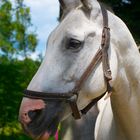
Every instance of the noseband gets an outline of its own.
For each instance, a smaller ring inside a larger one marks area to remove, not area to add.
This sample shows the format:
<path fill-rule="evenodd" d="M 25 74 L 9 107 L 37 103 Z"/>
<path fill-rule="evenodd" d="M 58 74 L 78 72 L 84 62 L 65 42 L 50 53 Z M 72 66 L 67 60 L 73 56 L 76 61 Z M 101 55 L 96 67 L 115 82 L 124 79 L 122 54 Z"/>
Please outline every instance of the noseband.
<path fill-rule="evenodd" d="M 34 99 L 41 99 L 51 101 L 64 101 L 68 103 L 69 103 L 70 106 L 74 117 L 75 119 L 79 119 L 81 118 L 81 114 L 85 114 L 89 111 L 91 107 L 97 103 L 106 93 L 107 91 L 109 95 L 112 91 L 112 88 L 110 84 L 110 80 L 112 79 L 111 73 L 108 56 L 108 50 L 110 43 L 110 29 L 108 26 L 108 15 L 106 9 L 104 9 L 101 5 L 101 9 L 103 17 L 103 26 L 101 46 L 97 52 L 89 65 L 86 69 L 85 71 L 80 78 L 76 83 L 74 88 L 69 92 L 65 93 L 47 93 L 35 91 L 25 90 L 24 93 L 24 97 L 26 97 Z M 94 99 L 83 109 L 79 111 L 77 104 L 78 95 L 83 85 L 90 75 L 91 73 L 96 67 L 100 62 L 102 62 L 103 68 L 104 77 L 107 84 L 107 89 L 105 93 L 101 94 L 102 95 Z"/>

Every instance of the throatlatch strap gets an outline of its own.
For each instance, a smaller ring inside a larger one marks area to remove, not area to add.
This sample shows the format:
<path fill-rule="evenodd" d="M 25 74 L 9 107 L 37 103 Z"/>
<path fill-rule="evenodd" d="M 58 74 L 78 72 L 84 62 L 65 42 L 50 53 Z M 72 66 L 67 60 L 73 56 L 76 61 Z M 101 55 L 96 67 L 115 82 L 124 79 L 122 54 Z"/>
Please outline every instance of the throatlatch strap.
<path fill-rule="evenodd" d="M 101 5 L 100 4 L 101 8 L 101 9 L 103 17 L 103 24 L 104 28 L 102 34 L 102 40 L 101 44 L 102 50 L 102 61 L 104 76 L 107 83 L 107 89 L 108 95 L 111 95 L 112 91 L 112 88 L 110 84 L 110 80 L 112 80 L 112 76 L 110 67 L 108 55 L 108 51 L 110 44 L 110 29 L 108 25 L 108 17 L 107 10 Z"/>

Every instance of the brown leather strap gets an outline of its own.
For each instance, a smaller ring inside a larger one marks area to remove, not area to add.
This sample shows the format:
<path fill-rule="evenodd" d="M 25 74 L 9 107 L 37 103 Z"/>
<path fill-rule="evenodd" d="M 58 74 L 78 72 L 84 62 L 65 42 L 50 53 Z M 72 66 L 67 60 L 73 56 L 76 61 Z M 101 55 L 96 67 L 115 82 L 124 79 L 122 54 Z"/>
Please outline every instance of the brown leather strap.
<path fill-rule="evenodd" d="M 102 40 L 101 44 L 102 50 L 102 62 L 104 75 L 107 85 L 107 90 L 108 94 L 111 94 L 112 92 L 112 88 L 110 84 L 110 80 L 112 80 L 111 70 L 110 67 L 108 55 L 108 51 L 110 44 L 110 29 L 108 23 L 108 14 L 106 9 L 101 5 L 100 5 L 103 17 L 103 26 L 104 26 L 102 34 Z"/>
<path fill-rule="evenodd" d="M 102 94 L 98 97 L 94 99 L 85 107 L 83 107 L 85 108 L 81 110 L 81 114 L 86 114 L 98 101 L 107 93 L 105 92 L 106 93 Z"/>
<path fill-rule="evenodd" d="M 104 7 L 104 5 L 103 7 L 101 3 L 100 5 L 101 11 L 102 12 L 103 22 L 103 27 L 107 27 L 108 29 L 108 15 L 107 11 Z"/>
<path fill-rule="evenodd" d="M 83 85 L 93 70 L 93 68 L 94 70 L 98 63 L 99 64 L 101 62 L 102 58 L 102 50 L 100 49 L 98 49 L 97 53 L 96 53 L 91 62 L 84 72 L 80 78 L 76 83 L 76 85 L 73 91 L 74 92 L 79 92 L 81 89 Z"/>
<path fill-rule="evenodd" d="M 56 99 L 61 100 L 68 99 L 72 97 L 73 95 L 73 93 L 72 92 L 64 93 L 47 93 L 35 91 L 27 90 L 28 89 L 24 90 L 24 97 L 26 97 L 36 99 L 52 100 Z"/>
<path fill-rule="evenodd" d="M 69 100 L 69 102 L 71 109 L 73 113 L 72 114 L 75 119 L 80 119 L 81 118 L 81 114 L 80 113 L 76 102 L 77 102 L 78 95 L 77 97 L 77 95 L 73 95 Z"/>

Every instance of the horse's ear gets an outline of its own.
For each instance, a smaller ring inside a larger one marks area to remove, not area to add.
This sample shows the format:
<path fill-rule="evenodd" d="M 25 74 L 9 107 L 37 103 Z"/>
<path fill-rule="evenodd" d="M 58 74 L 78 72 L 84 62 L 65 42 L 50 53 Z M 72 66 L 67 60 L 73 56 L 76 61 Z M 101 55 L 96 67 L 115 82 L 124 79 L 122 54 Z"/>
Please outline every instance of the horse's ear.
<path fill-rule="evenodd" d="M 70 10 L 75 8 L 79 6 L 80 4 L 80 0 L 59 0 L 60 5 L 63 10 Z"/>
<path fill-rule="evenodd" d="M 87 16 L 88 17 L 90 18 L 91 13 L 92 9 L 92 0 L 81 0 L 81 2 L 83 6 L 82 8 L 84 12 Z"/>
<path fill-rule="evenodd" d="M 81 0 L 82 5 L 83 3 L 84 8 L 88 10 L 92 10 L 92 7 L 91 0 Z"/>
<path fill-rule="evenodd" d="M 59 0 L 60 6 L 59 20 L 60 22 L 62 18 L 63 19 L 65 16 L 66 14 L 67 16 L 67 13 L 73 9 L 74 9 L 80 5 L 81 3 L 81 1 L 79 0 Z"/>
<path fill-rule="evenodd" d="M 86 15 L 90 17 L 90 14 L 92 10 L 92 1 L 94 0 L 59 0 L 60 6 L 60 11 L 59 20 L 63 19 L 67 13 L 73 9 L 74 9 L 81 5 L 82 3 L 83 6 L 82 7 Z"/>

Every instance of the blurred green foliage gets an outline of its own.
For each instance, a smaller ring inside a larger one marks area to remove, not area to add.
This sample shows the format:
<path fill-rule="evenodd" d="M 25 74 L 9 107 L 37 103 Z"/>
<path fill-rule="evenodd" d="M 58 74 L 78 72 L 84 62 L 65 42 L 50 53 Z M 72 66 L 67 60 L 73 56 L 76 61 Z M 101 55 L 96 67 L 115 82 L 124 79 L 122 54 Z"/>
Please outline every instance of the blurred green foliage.
<path fill-rule="evenodd" d="M 22 91 L 25 89 L 40 65 L 40 61 L 34 61 L 28 58 L 29 54 L 33 52 L 34 52 L 37 44 L 37 37 L 35 33 L 35 31 L 31 31 L 30 27 L 32 26 L 31 22 L 30 13 L 30 8 L 25 6 L 23 2 L 23 0 L 15 0 L 11 2 L 10 0 L 0 0 L 0 140 L 5 140 L 18 139 L 16 140 L 29 139 L 22 132 L 20 124 L 18 122 L 18 112 L 20 104 L 22 97 Z M 22 61 L 18 60 L 19 56 L 23 59 Z"/>
<path fill-rule="evenodd" d="M 17 119 L 17 117 L 16 115 L 18 111 L 18 106 L 22 96 L 21 92 L 26 88 L 29 82 L 30 81 L 37 70 L 39 63 L 38 61 L 34 61 L 30 59 L 26 59 L 22 61 L 17 60 L 13 60 L 12 62 L 7 59 L 8 60 L 3 60 L 3 58 L 0 58 L 0 107 L 1 105 L 0 111 L 4 113 L 1 113 L 0 116 L 0 127 L 4 126 L 6 124 L 4 123 L 9 123 L 12 121 Z"/>
<path fill-rule="evenodd" d="M 30 15 L 30 8 L 25 6 L 23 2 L 23 0 L 14 0 L 11 4 L 11 1 L 7 0 L 1 0 L 0 3 L 0 48 L 1 54 L 6 55 L 9 59 L 19 56 L 17 55 L 22 55 L 23 57 L 27 57 L 31 52 L 35 51 L 36 46 L 37 44 L 37 40 L 35 32 L 30 30 L 30 28 L 32 25 Z"/>
<path fill-rule="evenodd" d="M 14 137 L 15 135 L 16 139 L 20 139 L 21 136 L 19 135 L 22 134 L 23 136 L 20 125 L 18 123 L 18 112 L 20 104 L 22 97 L 22 92 L 27 86 L 29 82 L 30 81 L 37 70 L 40 64 L 40 62 L 38 61 L 34 61 L 30 59 L 27 58 L 22 61 L 17 60 L 17 59 L 10 61 L 5 57 L 1 57 L 0 60 L 0 108 L 0 138 L 6 136 L 7 138 L 11 136 Z"/>

